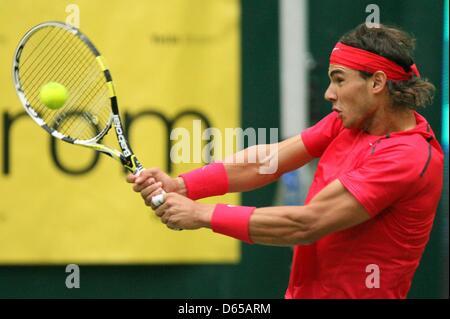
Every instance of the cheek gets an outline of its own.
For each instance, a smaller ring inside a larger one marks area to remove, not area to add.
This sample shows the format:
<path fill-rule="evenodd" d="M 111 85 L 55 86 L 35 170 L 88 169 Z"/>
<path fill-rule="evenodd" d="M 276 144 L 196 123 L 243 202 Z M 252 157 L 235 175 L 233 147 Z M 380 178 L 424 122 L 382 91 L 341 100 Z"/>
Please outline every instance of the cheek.
<path fill-rule="evenodd" d="M 348 90 L 341 100 L 342 104 L 341 106 L 343 111 L 342 118 L 345 127 L 350 128 L 359 127 L 360 125 L 365 119 L 368 112 L 368 102 L 367 97 L 364 93 L 360 88 L 353 88 L 350 90 Z"/>
<path fill-rule="evenodd" d="M 353 113 L 360 114 L 365 113 L 366 109 L 369 104 L 369 98 L 366 93 L 366 88 L 362 85 L 354 85 L 351 87 L 349 87 L 345 95 L 346 97 L 346 108 Z"/>

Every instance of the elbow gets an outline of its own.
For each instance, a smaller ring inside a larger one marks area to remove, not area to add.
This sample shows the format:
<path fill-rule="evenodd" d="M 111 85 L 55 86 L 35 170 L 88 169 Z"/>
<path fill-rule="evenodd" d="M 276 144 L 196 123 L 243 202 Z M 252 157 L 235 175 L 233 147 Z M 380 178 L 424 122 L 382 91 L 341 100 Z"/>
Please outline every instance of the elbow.
<path fill-rule="evenodd" d="M 307 245 L 315 243 L 320 237 L 314 231 L 307 229 L 305 230 L 299 231 L 294 237 L 293 235 L 292 245 Z"/>
<path fill-rule="evenodd" d="M 278 163 L 278 144 L 262 144 L 258 145 L 251 146 L 248 150 L 247 156 L 250 162 L 256 163 L 257 174 L 264 176 L 271 182 L 279 178 L 281 174 Z"/>
<path fill-rule="evenodd" d="M 310 231 L 306 231 L 308 232 L 305 232 L 301 235 L 296 238 L 295 246 L 296 245 L 307 245 L 315 243 L 316 241 L 320 239 L 320 235 L 319 237 L 316 233 Z"/>

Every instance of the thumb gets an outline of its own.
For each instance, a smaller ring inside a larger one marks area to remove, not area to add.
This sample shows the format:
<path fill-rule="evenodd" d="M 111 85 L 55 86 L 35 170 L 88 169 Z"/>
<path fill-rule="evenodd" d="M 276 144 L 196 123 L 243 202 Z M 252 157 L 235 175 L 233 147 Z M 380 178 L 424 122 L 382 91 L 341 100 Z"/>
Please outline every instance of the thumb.
<path fill-rule="evenodd" d="M 136 178 L 138 177 L 133 174 L 128 174 L 126 178 L 126 181 L 129 183 L 134 183 Z"/>

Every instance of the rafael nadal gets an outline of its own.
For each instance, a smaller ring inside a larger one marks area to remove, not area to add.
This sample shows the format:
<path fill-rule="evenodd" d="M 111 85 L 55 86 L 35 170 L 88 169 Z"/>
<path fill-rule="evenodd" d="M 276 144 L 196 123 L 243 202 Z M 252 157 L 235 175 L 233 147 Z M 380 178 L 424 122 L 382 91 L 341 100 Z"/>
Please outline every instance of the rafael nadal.
<path fill-rule="evenodd" d="M 360 25 L 342 37 L 331 52 L 328 75 L 330 83 L 325 93 L 325 99 L 330 102 L 331 113 L 303 132 L 278 144 L 278 171 L 273 174 L 260 174 L 260 168 L 268 163 L 268 158 L 261 158 L 255 163 L 236 163 L 233 159 L 219 163 L 213 163 L 175 178 L 170 177 L 159 169 L 147 169 L 138 177 L 130 175 L 127 179 L 165 225 L 173 229 L 187 229 L 210 228 L 215 232 L 250 243 L 268 245 L 295 246 L 290 278 L 285 298 L 406 298 L 414 275 L 428 241 L 442 189 L 443 175 L 443 153 L 428 122 L 416 110 L 432 102 L 434 86 L 421 76 L 413 60 L 414 39 L 402 30 L 381 25 L 378 29 Z M 299 168 L 314 158 L 320 159 L 304 206 L 253 207 L 201 204 L 196 199 L 256 189 L 277 180 L 281 174 Z M 379 272 L 379 282 L 371 286 L 367 281 L 367 267 L 376 267 Z M 166 192 L 162 206 L 154 207 L 150 198 L 161 193 L 163 188 Z M 254 146 L 235 154 L 234 158 L 246 156 L 257 148 L 269 148 L 269 145 Z"/>

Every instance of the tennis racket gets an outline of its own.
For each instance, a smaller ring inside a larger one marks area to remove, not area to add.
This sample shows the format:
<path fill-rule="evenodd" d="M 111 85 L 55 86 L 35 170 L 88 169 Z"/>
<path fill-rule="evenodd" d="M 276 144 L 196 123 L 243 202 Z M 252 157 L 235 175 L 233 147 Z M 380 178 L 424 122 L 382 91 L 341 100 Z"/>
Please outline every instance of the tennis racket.
<path fill-rule="evenodd" d="M 45 22 L 34 27 L 26 33 L 20 41 L 14 55 L 13 68 L 13 76 L 16 92 L 25 110 L 36 123 L 54 137 L 69 143 L 90 148 L 107 155 L 119 161 L 127 170 L 136 175 L 140 174 L 144 169 L 133 152 L 125 135 L 120 116 L 111 74 L 102 56 L 89 39 L 75 27 L 61 22 Z M 40 91 L 45 84 L 56 81 L 67 89 L 68 95 L 67 99 L 61 108 L 55 109 L 48 108 L 40 99 Z M 99 143 L 112 126 L 114 126 L 120 151 Z M 153 197 L 152 201 L 155 206 L 161 205 L 165 197 L 161 194 Z"/>

